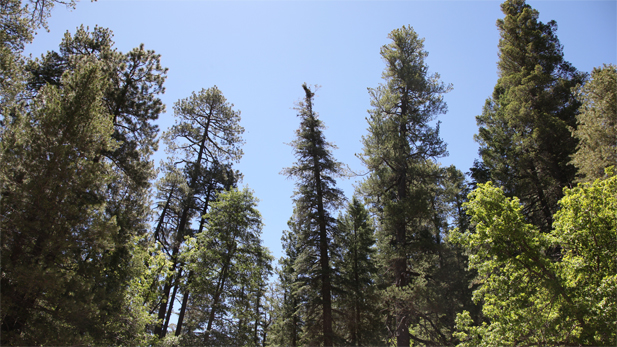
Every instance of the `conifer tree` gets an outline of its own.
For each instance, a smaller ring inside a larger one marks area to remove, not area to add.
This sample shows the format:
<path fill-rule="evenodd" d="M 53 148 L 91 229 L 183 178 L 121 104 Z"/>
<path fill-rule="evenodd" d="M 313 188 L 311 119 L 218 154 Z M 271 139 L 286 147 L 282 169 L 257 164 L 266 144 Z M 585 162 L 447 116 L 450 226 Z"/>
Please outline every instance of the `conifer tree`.
<path fill-rule="evenodd" d="M 294 266 L 300 252 L 298 240 L 299 233 L 295 212 L 288 222 L 289 230 L 284 230 L 281 239 L 284 256 L 279 259 L 279 268 L 277 269 L 278 279 L 275 292 L 276 300 L 273 315 L 273 321 L 270 341 L 275 345 L 284 346 L 290 346 L 294 347 L 298 346 L 303 324 L 301 320 L 302 318 L 298 313 L 300 305 L 299 295 L 297 291 L 299 283 L 298 276 Z"/>
<path fill-rule="evenodd" d="M 382 247 L 380 251 L 386 275 L 384 279 L 391 288 L 388 295 L 390 299 L 389 312 L 391 330 L 390 334 L 398 346 L 409 346 L 411 342 L 409 327 L 415 310 L 408 310 L 414 305 L 413 284 L 417 278 L 423 279 L 422 269 L 414 262 L 415 254 L 426 254 L 422 243 L 430 241 L 431 233 L 425 224 L 430 217 L 430 186 L 438 175 L 433 160 L 446 154 L 446 147 L 439 135 L 439 123 L 433 128 L 431 124 L 437 114 L 445 112 L 446 106 L 442 95 L 452 88 L 440 82 L 438 74 L 429 75 L 425 59 L 428 54 L 424 49 L 423 41 L 411 27 L 407 26 L 393 31 L 388 35 L 392 42 L 381 48 L 381 54 L 387 66 L 383 73 L 384 84 L 370 91 L 372 110 L 369 110 L 369 135 L 363 137 L 364 147 L 363 160 L 371 174 L 363 183 L 362 192 L 369 201 L 377 214 Z"/>
<path fill-rule="evenodd" d="M 572 162 L 577 168 L 581 181 L 592 181 L 598 178 L 604 177 L 604 169 L 610 166 L 617 166 L 617 66 L 605 64 L 602 68 L 594 68 L 591 75 L 591 79 L 584 84 L 577 92 L 577 97 L 582 103 L 580 112 L 577 116 L 577 129 L 573 131 L 573 136 L 579 140 L 578 147 L 572 158 Z"/>
<path fill-rule="evenodd" d="M 189 271 L 194 274 L 189 286 L 191 293 L 187 310 L 186 334 L 182 335 L 182 343 L 189 345 L 223 346 L 230 345 L 254 345 L 256 329 L 261 319 L 255 308 L 263 286 L 271 271 L 271 257 L 268 250 L 262 246 L 260 238 L 262 226 L 261 216 L 256 208 L 257 202 L 250 190 L 246 189 L 241 190 L 233 189 L 219 193 L 216 200 L 211 203 L 211 208 L 207 215 L 208 225 L 206 229 L 189 240 L 186 251 L 182 257 Z"/>
<path fill-rule="evenodd" d="M 334 343 L 332 307 L 332 283 L 331 244 L 337 221 L 331 215 L 331 211 L 339 205 L 343 198 L 342 191 L 335 186 L 335 177 L 341 174 L 341 164 L 333 159 L 331 151 L 334 146 L 326 141 L 323 132 L 324 125 L 313 110 L 314 92 L 304 83 L 305 99 L 298 104 L 298 116 L 301 120 L 300 128 L 296 131 L 297 137 L 292 143 L 297 160 L 294 166 L 285 169 L 283 173 L 289 178 L 293 177 L 297 179 L 294 197 L 295 209 L 298 219 L 300 233 L 298 236 L 301 252 L 294 266 L 300 276 L 307 295 L 310 295 L 310 302 L 305 303 L 310 315 L 307 319 L 306 336 L 308 344 L 321 344 L 331 347 Z"/>
<path fill-rule="evenodd" d="M 186 237 L 192 237 L 204 230 L 205 220 L 202 216 L 206 215 L 210 204 L 217 192 L 235 187 L 240 175 L 231 169 L 231 163 L 240 159 L 242 152 L 240 147 L 243 142 L 241 136 L 244 130 L 239 124 L 241 112 L 233 110 L 233 105 L 227 101 L 220 90 L 216 86 L 193 94 L 189 97 L 176 102 L 174 109 L 177 122 L 164 136 L 169 150 L 179 156 L 178 162 L 183 164 L 182 169 L 187 188 L 187 193 L 181 203 L 180 212 L 170 245 L 171 275 L 167 279 L 163 288 L 158 316 L 160 322 L 154 333 L 162 338 L 166 335 L 169 320 L 177 292 L 183 279 L 183 268 L 179 260 L 181 249 Z M 185 305 L 188 299 L 187 284 L 184 294 L 180 317 L 184 317 Z M 179 319 L 176 334 L 180 335 L 183 322 Z M 196 230 L 191 228 L 195 216 L 198 217 Z"/>
<path fill-rule="evenodd" d="M 544 24 L 538 20 L 539 13 L 522 0 L 507 0 L 500 6 L 506 18 L 496 21 L 500 33 L 498 70 L 499 78 L 491 98 L 487 100 L 481 115 L 476 117 L 480 133 L 475 137 L 480 146 L 481 162 L 476 162 L 471 175 L 478 183 L 490 180 L 503 187 L 509 196 L 517 196 L 524 205 L 524 213 L 535 225 L 548 232 L 552 225 L 552 216 L 557 208 L 557 202 L 562 196 L 562 190 L 573 182 L 576 170 L 570 163 L 570 156 L 574 153 L 577 143 L 568 130 L 576 127 L 576 113 L 580 104 L 574 97 L 571 88 L 582 82 L 583 75 L 563 59 L 563 49 L 556 35 L 557 24 L 553 21 Z"/>
<path fill-rule="evenodd" d="M 63 74 L 73 71 L 80 62 L 94 59 L 99 63 L 106 82 L 102 98 L 103 111 L 111 118 L 113 126 L 112 138 L 119 144 L 111 150 L 104 150 L 96 160 L 109 162 L 116 178 L 106 185 L 105 206 L 107 215 L 114 216 L 119 229 L 111 241 L 114 246 L 102 256 L 107 273 L 101 277 L 107 294 L 100 296 L 102 315 L 122 315 L 126 307 L 125 301 L 131 293 L 129 285 L 134 278 L 139 276 L 136 255 L 141 254 L 150 246 L 147 242 L 150 216 L 149 181 L 155 177 L 150 157 L 157 148 L 158 127 L 153 123 L 164 110 L 162 102 L 157 96 L 164 91 L 163 84 L 167 70 L 160 66 L 160 57 L 152 51 L 145 50 L 143 45 L 125 54 L 115 50 L 111 30 L 96 27 L 91 32 L 82 26 L 73 35 L 66 33 L 58 52 L 49 52 L 38 59 L 30 61 L 26 67 L 28 93 L 36 96 L 44 86 L 55 86 L 61 90 L 66 87 L 62 79 Z"/>
<path fill-rule="evenodd" d="M 337 277 L 335 281 L 338 285 L 336 307 L 339 312 L 338 324 L 341 328 L 342 336 L 350 346 L 370 346 L 382 344 L 382 326 L 379 314 L 377 295 L 377 288 L 375 279 L 377 275 L 377 265 L 375 255 L 375 239 L 373 223 L 364 205 L 354 196 L 352 200 L 348 205 L 344 215 L 340 215 L 338 219 L 338 232 L 335 238 L 337 253 L 333 260 L 334 265 L 337 270 Z"/>
<path fill-rule="evenodd" d="M 106 255 L 114 251 L 120 227 L 116 218 L 106 213 L 107 185 L 118 178 L 111 164 L 101 159 L 103 152 L 112 150 L 119 145 L 113 137 L 113 123 L 104 106 L 104 94 L 108 83 L 101 63 L 93 59 L 84 59 L 60 78 L 64 88 L 49 85 L 42 88 L 29 107 L 29 112 L 16 114 L 3 133 L 1 145 L 0 185 L 2 192 L 0 211 L 2 222 L 2 344 L 9 345 L 75 344 L 79 343 L 136 344 L 146 322 L 140 320 L 139 297 L 132 302 L 125 300 L 124 292 L 112 293 L 114 280 L 127 284 L 126 279 L 110 276 Z M 118 315 L 126 317 L 129 324 L 117 325 Z M 124 306 L 115 313 L 107 310 L 118 305 Z M 125 270 L 134 276 L 134 265 Z"/>

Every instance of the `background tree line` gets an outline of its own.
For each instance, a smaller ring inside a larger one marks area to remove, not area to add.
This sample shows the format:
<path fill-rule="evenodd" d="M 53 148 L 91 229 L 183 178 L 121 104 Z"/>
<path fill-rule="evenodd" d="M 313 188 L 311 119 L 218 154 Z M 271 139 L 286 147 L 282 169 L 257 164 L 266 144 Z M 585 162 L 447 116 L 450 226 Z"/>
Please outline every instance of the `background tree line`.
<path fill-rule="evenodd" d="M 380 52 L 385 65 L 382 84 L 368 90 L 371 104 L 361 158 L 367 173 L 349 200 L 336 185 L 336 179 L 354 175 L 335 159 L 314 104 L 316 88 L 303 84 L 303 98 L 295 105 L 300 124 L 292 145 L 297 161 L 281 173 L 295 180 L 294 211 L 282 236 L 284 255 L 274 269 L 272 257 L 261 241 L 262 223 L 255 196 L 249 188 L 239 188 L 243 175 L 232 166 L 242 158 L 243 133 L 238 112 L 216 86 L 195 92 L 173 104 L 175 124 L 161 135 L 168 157 L 156 168 L 150 156 L 158 149 L 159 130 L 154 122 L 165 109 L 160 99 L 167 71 L 160 63 L 160 56 L 142 45 L 124 54 L 115 48 L 110 29 L 82 27 L 63 38 L 58 50 L 32 60 L 20 54 L 58 1 L 1 0 L 0 140 L 1 314 L 1 343 L 5 345 L 93 344 L 130 345 L 373 346 L 380 345 L 611 345 L 617 341 L 617 244 L 617 181 L 612 167 L 617 163 L 617 67 L 605 64 L 587 75 L 565 61 L 554 22 L 540 23 L 537 12 L 521 0 L 506 0 L 501 6 L 505 17 L 496 22 L 500 35 L 497 85 L 477 118 L 480 155 L 467 178 L 458 168 L 440 166 L 438 159 L 447 155 L 446 145 L 440 137 L 438 116 L 448 111 L 443 96 L 453 88 L 427 69 L 424 42 L 410 25 L 392 31 Z"/>

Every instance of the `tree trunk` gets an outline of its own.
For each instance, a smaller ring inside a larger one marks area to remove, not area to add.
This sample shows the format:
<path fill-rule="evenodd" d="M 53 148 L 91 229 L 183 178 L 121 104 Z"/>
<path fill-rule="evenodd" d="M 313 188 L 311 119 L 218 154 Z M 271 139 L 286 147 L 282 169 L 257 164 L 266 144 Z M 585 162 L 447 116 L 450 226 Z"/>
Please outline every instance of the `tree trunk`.
<path fill-rule="evenodd" d="M 189 288 L 189 284 L 191 280 L 193 273 L 194 272 L 190 271 L 187 277 L 186 289 L 184 295 L 183 294 L 183 299 L 181 307 L 179 314 L 177 326 L 175 334 L 175 336 L 180 336 L 187 305 L 190 292 Z"/>
<path fill-rule="evenodd" d="M 321 170 L 316 152 L 313 152 L 313 162 L 317 199 L 317 203 L 319 223 L 319 242 L 320 260 L 322 283 L 321 293 L 323 305 L 322 310 L 323 333 L 324 347 L 333 346 L 332 316 L 331 285 L 329 259 L 328 249 L 327 228 L 326 219 L 323 202 L 323 194 L 321 180 Z M 310 98 L 307 97 L 309 114 L 313 117 L 312 106 L 310 102 Z"/>
<path fill-rule="evenodd" d="M 164 325 L 162 331 L 162 337 L 166 336 L 167 330 L 172 312 L 173 312 L 173 308 L 175 301 L 177 293 L 177 292 L 182 274 L 182 267 L 178 268 L 178 272 L 174 286 L 173 292 L 170 298 L 170 304 L 168 307 Z"/>
<path fill-rule="evenodd" d="M 219 303 L 221 294 L 222 294 L 227 276 L 227 272 L 230 265 L 232 256 L 235 251 L 235 241 L 234 243 L 228 250 L 228 256 L 221 270 L 218 281 L 216 291 L 214 294 L 206 330 L 204 334 L 204 345 L 208 345 L 210 334 L 215 316 L 216 311 L 216 307 Z"/>
<path fill-rule="evenodd" d="M 406 214 L 399 210 L 399 215 L 394 217 L 397 219 L 396 226 L 396 258 L 394 264 L 396 287 L 403 288 L 408 285 L 407 271 L 406 240 L 406 225 L 407 227 Z M 401 139 L 401 146 L 399 156 L 398 178 L 397 197 L 400 206 L 407 198 L 407 164 L 406 159 L 408 151 L 407 146 L 407 124 L 405 120 L 401 120 L 399 128 L 399 135 Z M 408 316 L 406 312 L 401 312 L 401 307 L 405 307 L 405 303 L 399 303 L 398 300 L 395 304 L 397 310 L 396 319 L 397 346 L 402 346 L 406 347 L 410 346 L 410 336 L 408 326 Z M 401 108 L 401 114 L 406 116 L 407 110 L 407 101 L 403 100 Z"/>

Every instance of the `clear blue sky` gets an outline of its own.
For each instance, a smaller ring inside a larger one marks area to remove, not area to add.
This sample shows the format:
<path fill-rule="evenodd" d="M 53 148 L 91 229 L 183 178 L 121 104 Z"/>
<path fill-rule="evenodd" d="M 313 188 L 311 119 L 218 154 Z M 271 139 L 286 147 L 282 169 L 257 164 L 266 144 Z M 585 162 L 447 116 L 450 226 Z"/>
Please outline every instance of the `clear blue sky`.
<path fill-rule="evenodd" d="M 72 12 L 57 6 L 49 21 L 49 32 L 40 32 L 26 51 L 37 56 L 49 50 L 56 50 L 65 31 L 73 33 L 79 25 L 108 27 L 113 31 L 117 49 L 126 52 L 142 43 L 162 56 L 162 65 L 169 68 L 165 94 L 161 96 L 168 109 L 158 122 L 162 131 L 173 124 L 172 103 L 196 91 L 216 85 L 241 114 L 245 131 L 244 157 L 235 167 L 245 174 L 243 184 L 254 190 L 265 225 L 262 238 L 277 259 L 281 254 L 280 236 L 292 211 L 291 197 L 295 183 L 278 174 L 282 168 L 292 165 L 295 159 L 289 146 L 299 122 L 292 107 L 303 96 L 302 83 L 322 85 L 315 101 L 315 109 L 327 126 L 326 138 L 338 146 L 333 156 L 358 172 L 365 171 L 355 154 L 361 152 L 361 136 L 366 134 L 366 112 L 370 107 L 367 88 L 380 84 L 384 65 L 379 54 L 380 47 L 388 43 L 389 31 L 410 24 L 425 41 L 430 72 L 439 72 L 443 82 L 453 84 L 454 90 L 445 96 L 449 112 L 440 116 L 442 136 L 448 144 L 449 156 L 440 161 L 445 165 L 455 165 L 464 172 L 468 171 L 477 155 L 477 145 L 472 139 L 477 130 L 474 117 L 481 112 L 485 99 L 490 96 L 497 78 L 496 66 L 499 35 L 495 25 L 496 20 L 503 17 L 498 1 L 153 1 L 100 0 L 94 3 L 82 0 Z M 541 21 L 557 20 L 558 33 L 566 58 L 579 70 L 588 72 L 604 63 L 617 63 L 617 1 L 528 1 L 540 14 Z M 353 180 L 338 180 L 348 199 L 353 195 Z M 155 159 L 157 164 L 165 155 L 162 147 Z"/>

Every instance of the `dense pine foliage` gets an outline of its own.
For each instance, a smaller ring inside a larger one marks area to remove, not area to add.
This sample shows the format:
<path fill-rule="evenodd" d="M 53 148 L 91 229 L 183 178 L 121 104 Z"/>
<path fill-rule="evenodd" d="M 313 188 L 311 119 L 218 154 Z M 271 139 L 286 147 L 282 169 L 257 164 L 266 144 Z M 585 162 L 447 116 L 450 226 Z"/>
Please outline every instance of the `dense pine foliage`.
<path fill-rule="evenodd" d="M 244 175 L 233 167 L 243 158 L 241 114 L 216 86 L 203 89 L 173 104 L 175 124 L 161 133 L 154 123 L 166 108 L 160 98 L 167 73 L 156 53 L 139 46 L 124 54 L 115 48 L 111 29 L 97 27 L 66 34 L 57 50 L 35 59 L 21 55 L 58 0 L 0 0 L 0 232 L 1 238 L 0 345 L 411 346 L 514 346 L 547 345 L 592 346 L 617 344 L 617 67 L 605 64 L 588 74 L 576 70 L 564 57 L 554 21 L 541 23 L 537 12 L 522 0 L 506 0 L 501 6 L 505 18 L 496 21 L 500 35 L 497 85 L 477 118 L 480 159 L 473 164 L 468 181 L 459 168 L 442 166 L 438 161 L 448 153 L 439 131 L 439 116 L 448 111 L 443 95 L 453 89 L 427 67 L 424 41 L 410 25 L 393 30 L 379 52 L 385 64 L 381 84 L 368 90 L 371 103 L 360 158 L 367 169 L 353 197 L 345 197 L 336 180 L 352 174 L 333 155 L 334 144 L 325 140 L 325 123 L 315 110 L 315 88 L 302 84 L 303 96 L 296 104 L 299 125 L 291 145 L 296 161 L 280 173 L 295 182 L 293 213 L 282 236 L 283 256 L 276 262 L 261 240 L 263 225 L 257 198 L 249 188 L 239 188 Z M 161 139 L 168 157 L 156 167 L 151 159 Z"/>

